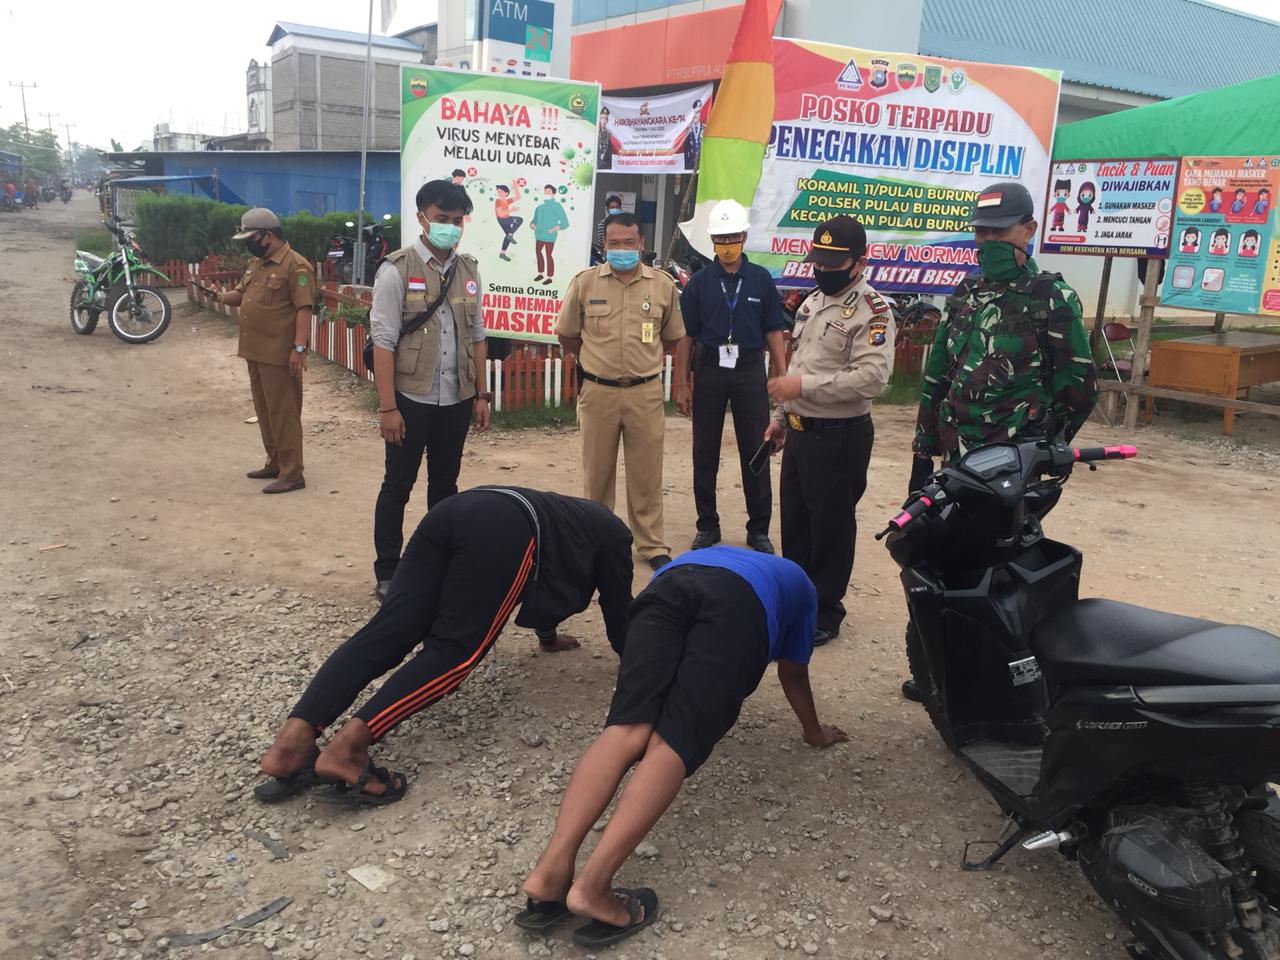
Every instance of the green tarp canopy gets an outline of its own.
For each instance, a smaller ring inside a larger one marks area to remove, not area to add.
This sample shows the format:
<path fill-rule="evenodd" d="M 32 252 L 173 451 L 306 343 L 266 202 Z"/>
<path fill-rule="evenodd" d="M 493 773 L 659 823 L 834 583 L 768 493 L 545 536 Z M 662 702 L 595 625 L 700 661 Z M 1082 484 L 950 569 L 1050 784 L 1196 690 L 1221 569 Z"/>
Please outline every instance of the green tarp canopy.
<path fill-rule="evenodd" d="M 1280 155 L 1280 74 L 1063 125 L 1057 128 L 1053 148 L 1053 160 L 1078 160 L 1154 157 Z"/>

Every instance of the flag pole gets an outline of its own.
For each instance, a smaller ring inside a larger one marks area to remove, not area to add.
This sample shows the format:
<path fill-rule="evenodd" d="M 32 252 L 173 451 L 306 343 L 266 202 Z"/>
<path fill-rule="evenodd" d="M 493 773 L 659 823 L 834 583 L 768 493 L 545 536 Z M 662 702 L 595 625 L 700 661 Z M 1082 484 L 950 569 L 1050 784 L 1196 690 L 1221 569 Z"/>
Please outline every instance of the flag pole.
<path fill-rule="evenodd" d="M 353 275 L 355 284 L 363 284 L 366 279 L 364 275 L 365 265 L 365 254 L 363 238 L 369 122 L 371 57 L 373 10 L 373 0 L 369 0 L 368 24 L 364 80 L 361 146 L 356 236 L 353 245 Z"/>

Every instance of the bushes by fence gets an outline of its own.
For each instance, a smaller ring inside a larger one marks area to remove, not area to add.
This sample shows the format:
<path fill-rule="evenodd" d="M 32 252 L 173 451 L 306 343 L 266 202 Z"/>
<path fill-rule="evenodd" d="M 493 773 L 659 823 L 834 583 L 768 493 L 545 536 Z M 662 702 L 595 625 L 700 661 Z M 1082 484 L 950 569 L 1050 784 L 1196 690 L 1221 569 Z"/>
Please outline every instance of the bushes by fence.
<path fill-rule="evenodd" d="M 135 216 L 138 240 L 149 255 L 159 260 L 200 261 L 208 255 L 235 252 L 238 245 L 230 238 L 238 231 L 240 219 L 247 207 L 179 194 L 165 195 L 146 194 L 138 198 Z M 315 216 L 305 211 L 282 218 L 282 230 L 292 247 L 311 261 L 324 261 L 332 236 L 351 232 L 344 224 L 356 221 L 356 212 L 348 211 Z M 399 217 L 394 215 L 384 231 L 394 247 L 398 245 Z"/>

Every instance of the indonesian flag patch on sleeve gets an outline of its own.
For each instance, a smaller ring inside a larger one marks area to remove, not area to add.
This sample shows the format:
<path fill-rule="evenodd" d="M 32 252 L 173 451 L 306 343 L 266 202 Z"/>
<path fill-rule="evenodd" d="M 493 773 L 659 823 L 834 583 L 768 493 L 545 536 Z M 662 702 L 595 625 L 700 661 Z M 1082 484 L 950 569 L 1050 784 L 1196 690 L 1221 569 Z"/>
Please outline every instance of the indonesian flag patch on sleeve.
<path fill-rule="evenodd" d="M 979 208 L 995 206 L 999 206 L 1003 198 L 1003 194 L 999 191 L 992 191 L 980 194 L 977 200 L 977 207 Z"/>
<path fill-rule="evenodd" d="M 407 280 L 407 287 L 409 291 L 426 291 L 425 277 L 420 276 L 416 277 L 410 276 Z"/>

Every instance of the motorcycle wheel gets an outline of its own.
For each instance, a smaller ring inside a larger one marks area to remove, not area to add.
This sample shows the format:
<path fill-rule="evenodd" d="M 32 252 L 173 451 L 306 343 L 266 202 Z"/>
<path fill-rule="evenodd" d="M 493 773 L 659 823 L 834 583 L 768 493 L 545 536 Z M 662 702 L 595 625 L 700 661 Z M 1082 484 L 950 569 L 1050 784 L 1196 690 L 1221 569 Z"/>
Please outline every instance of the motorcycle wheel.
<path fill-rule="evenodd" d="M 119 338 L 128 343 L 138 344 L 153 341 L 163 334 L 171 320 L 172 308 L 164 294 L 153 288 L 136 288 L 132 297 L 127 289 L 123 291 L 112 307 L 108 317 L 111 330 Z"/>
<path fill-rule="evenodd" d="M 905 309 L 899 321 L 899 329 L 934 328 L 942 321 L 941 309 L 928 303 L 918 302 Z"/>
<path fill-rule="evenodd" d="M 87 285 L 84 281 L 77 281 L 73 287 L 70 299 L 69 312 L 70 323 L 75 333 L 82 335 L 89 335 L 93 333 L 99 320 L 99 310 L 81 305 Z"/>
<path fill-rule="evenodd" d="M 914 623 L 909 623 L 906 630 L 905 644 L 910 671 L 921 697 L 921 701 L 931 722 L 945 744 L 954 751 L 957 745 L 954 734 L 940 702 L 938 692 L 929 666 L 918 630 Z"/>

